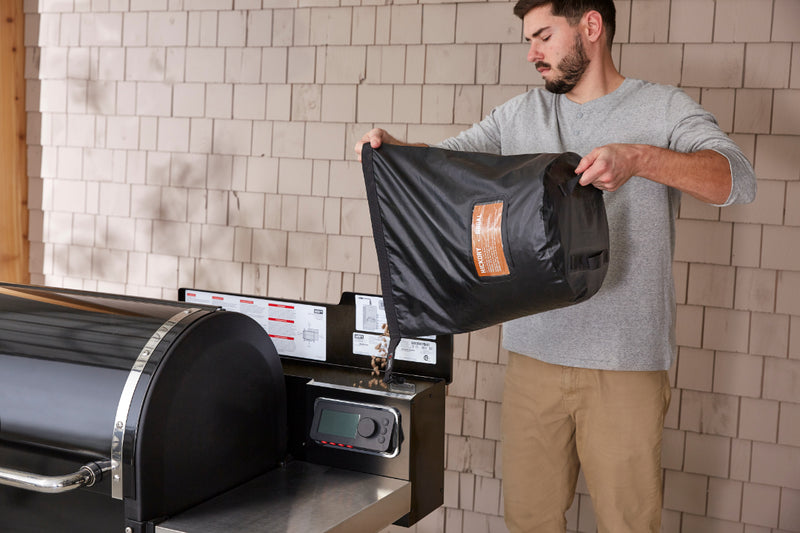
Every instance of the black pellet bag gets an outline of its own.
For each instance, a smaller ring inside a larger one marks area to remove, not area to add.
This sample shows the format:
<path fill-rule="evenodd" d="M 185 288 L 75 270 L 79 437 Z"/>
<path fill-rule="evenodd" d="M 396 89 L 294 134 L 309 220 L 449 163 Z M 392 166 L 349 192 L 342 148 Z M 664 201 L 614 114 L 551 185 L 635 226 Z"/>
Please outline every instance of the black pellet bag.
<path fill-rule="evenodd" d="M 524 316 L 575 304 L 588 299 L 600 289 L 608 266 L 609 233 L 602 192 L 593 187 L 580 186 L 574 171 L 581 158 L 575 153 L 506 156 L 384 144 L 375 151 L 366 143 L 362 151 L 363 168 L 389 331 L 391 338 L 467 332 Z"/>

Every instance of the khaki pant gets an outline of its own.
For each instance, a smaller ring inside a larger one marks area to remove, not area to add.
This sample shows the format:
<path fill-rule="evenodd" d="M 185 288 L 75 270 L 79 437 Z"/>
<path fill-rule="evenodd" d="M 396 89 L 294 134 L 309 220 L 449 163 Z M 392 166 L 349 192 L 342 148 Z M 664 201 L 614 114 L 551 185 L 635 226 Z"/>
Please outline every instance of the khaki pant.
<path fill-rule="evenodd" d="M 600 533 L 642 533 L 659 531 L 662 505 L 661 447 L 664 416 L 671 400 L 667 372 L 628 372 L 584 369 L 547 364 L 523 355 L 510 353 L 506 376 L 503 409 L 503 480 L 506 524 L 512 533 L 561 533 L 566 529 L 565 513 L 572 504 L 579 468 L 582 468 L 591 496 Z"/>

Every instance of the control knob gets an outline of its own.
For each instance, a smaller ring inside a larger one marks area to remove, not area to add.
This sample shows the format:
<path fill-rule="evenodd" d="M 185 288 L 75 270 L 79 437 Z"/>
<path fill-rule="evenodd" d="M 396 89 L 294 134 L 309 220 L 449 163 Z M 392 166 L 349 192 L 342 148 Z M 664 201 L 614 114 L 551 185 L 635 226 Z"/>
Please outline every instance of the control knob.
<path fill-rule="evenodd" d="M 366 417 L 362 417 L 359 421 L 357 429 L 358 434 L 362 437 L 367 438 L 371 437 L 375 432 L 377 428 L 376 422 L 371 418 Z"/>

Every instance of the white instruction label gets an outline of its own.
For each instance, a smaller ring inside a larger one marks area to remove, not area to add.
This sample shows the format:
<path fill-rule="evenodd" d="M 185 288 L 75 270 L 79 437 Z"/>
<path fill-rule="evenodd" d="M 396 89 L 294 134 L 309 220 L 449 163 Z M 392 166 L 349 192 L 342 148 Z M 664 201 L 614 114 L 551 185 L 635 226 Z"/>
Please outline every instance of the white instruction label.
<path fill-rule="evenodd" d="M 189 290 L 185 291 L 185 302 L 219 306 L 226 310 L 245 314 L 260 324 L 270 336 L 277 351 L 281 355 L 321 361 L 326 360 L 326 307 L 319 306 L 202 291 Z"/>
<path fill-rule="evenodd" d="M 395 359 L 405 361 L 436 365 L 436 343 L 431 341 L 416 339 L 412 339 L 402 338 L 399 344 L 395 351 Z M 388 345 L 388 336 L 357 332 L 353 332 L 353 353 L 359 355 L 385 358 Z"/>

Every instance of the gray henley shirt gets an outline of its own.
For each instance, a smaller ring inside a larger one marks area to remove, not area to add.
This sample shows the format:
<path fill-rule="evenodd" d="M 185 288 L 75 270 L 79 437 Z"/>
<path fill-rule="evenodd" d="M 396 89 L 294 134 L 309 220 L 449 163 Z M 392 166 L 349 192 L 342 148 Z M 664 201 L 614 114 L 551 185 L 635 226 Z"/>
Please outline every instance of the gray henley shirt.
<path fill-rule="evenodd" d="M 675 237 L 675 224 L 681 193 L 676 189 L 639 177 L 633 177 L 617 191 L 604 193 L 610 232 L 610 263 L 603 286 L 595 296 L 580 304 L 517 319 L 503 324 L 503 345 L 507 349 L 551 363 L 569 366 L 613 370 L 664 370 L 669 368 L 675 353 L 675 301 L 672 265 Z M 628 78 L 614 92 L 583 104 L 574 103 L 566 97 L 537 88 L 520 95 L 497 107 L 482 121 L 456 136 L 443 141 L 439 146 L 453 150 L 485 152 L 505 155 L 572 151 L 584 156 L 596 147 L 612 143 L 646 144 L 687 153 L 707 149 L 715 150 L 728 159 L 732 175 L 732 189 L 725 205 L 753 201 L 757 182 L 752 167 L 736 145 L 719 128 L 714 117 L 678 88 Z"/>

